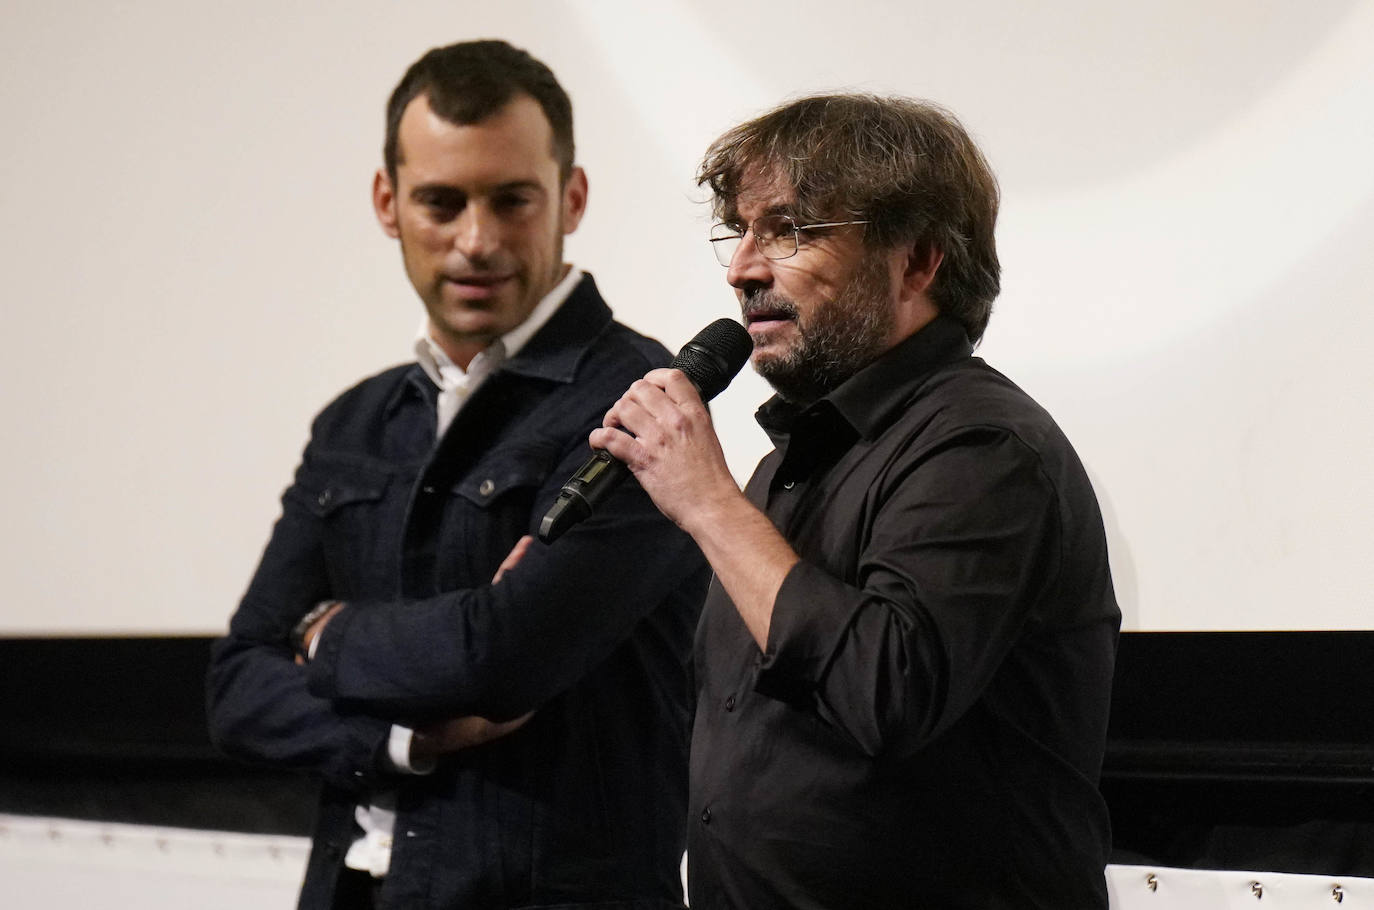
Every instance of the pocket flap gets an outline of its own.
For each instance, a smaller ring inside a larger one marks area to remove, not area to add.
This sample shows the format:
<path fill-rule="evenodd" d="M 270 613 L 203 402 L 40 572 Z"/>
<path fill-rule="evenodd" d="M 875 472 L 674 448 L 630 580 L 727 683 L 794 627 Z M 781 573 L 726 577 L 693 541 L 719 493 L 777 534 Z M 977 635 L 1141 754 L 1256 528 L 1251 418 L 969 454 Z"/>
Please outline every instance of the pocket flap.
<path fill-rule="evenodd" d="M 482 459 L 463 479 L 453 486 L 453 492 L 482 507 L 498 500 L 511 490 L 538 486 L 543 484 L 557 463 L 558 451 L 554 446 L 547 444 L 503 448 Z"/>
<path fill-rule="evenodd" d="M 387 472 L 353 463 L 330 462 L 318 463 L 303 471 L 287 495 L 292 495 L 318 517 L 328 517 L 342 507 L 357 503 L 381 500 L 391 476 Z"/>

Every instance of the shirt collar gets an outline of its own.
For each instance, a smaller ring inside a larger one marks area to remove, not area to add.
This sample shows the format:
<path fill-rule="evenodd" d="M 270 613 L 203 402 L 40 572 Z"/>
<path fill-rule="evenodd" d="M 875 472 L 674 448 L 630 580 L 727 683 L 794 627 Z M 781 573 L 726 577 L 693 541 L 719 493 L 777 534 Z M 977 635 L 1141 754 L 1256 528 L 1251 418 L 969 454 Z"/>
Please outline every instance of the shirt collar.
<path fill-rule="evenodd" d="M 583 272 L 574 265 L 559 283 L 543 297 L 523 322 L 494 341 L 469 364 L 469 371 L 486 375 L 504 361 L 515 356 L 526 343 L 553 315 L 566 300 L 581 280 Z M 414 343 L 415 358 L 434 385 L 442 389 L 461 381 L 466 372 L 449 358 L 432 336 L 430 320 L 426 316 L 422 321 Z"/>
<path fill-rule="evenodd" d="M 757 410 L 756 419 L 773 440 L 789 432 L 797 417 L 809 411 L 834 411 L 866 439 L 877 437 L 904 406 L 924 380 L 939 367 L 968 358 L 974 350 L 961 324 L 951 318 L 941 315 L 855 374 L 826 396 L 806 407 L 799 407 L 775 395 Z"/>

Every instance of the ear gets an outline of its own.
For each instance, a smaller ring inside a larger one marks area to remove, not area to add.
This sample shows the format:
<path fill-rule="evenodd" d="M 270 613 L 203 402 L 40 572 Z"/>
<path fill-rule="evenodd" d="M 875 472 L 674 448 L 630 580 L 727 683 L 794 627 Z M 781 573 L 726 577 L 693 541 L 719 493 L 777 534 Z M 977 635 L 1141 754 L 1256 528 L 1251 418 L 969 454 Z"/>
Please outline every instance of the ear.
<path fill-rule="evenodd" d="M 399 233 L 395 189 L 389 176 L 384 168 L 379 168 L 374 176 L 372 194 L 374 209 L 378 220 L 384 232 L 393 239 L 399 237 Z"/>
<path fill-rule="evenodd" d="M 938 309 L 929 296 L 928 291 L 944 258 L 939 250 L 919 242 L 904 250 L 895 250 L 896 289 L 894 339 L 901 340 L 913 334 L 938 316 Z"/>
<path fill-rule="evenodd" d="M 906 251 L 906 261 L 902 277 L 903 289 L 905 293 L 913 297 L 926 296 L 929 289 L 943 260 L 943 252 L 927 244 L 918 242 Z"/>
<path fill-rule="evenodd" d="M 588 181 L 584 170 L 580 167 L 574 167 L 563 188 L 562 201 L 562 226 L 564 234 L 570 234 L 575 231 L 585 212 L 588 195 Z"/>

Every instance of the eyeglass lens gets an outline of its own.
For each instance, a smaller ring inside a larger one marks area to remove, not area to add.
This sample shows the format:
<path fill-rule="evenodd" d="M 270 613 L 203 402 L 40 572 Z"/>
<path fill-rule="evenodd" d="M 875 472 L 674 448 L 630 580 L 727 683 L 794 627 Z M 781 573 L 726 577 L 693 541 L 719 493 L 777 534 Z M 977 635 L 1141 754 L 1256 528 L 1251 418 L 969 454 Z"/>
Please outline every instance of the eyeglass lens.
<path fill-rule="evenodd" d="M 748 228 L 760 253 L 771 260 L 790 258 L 797 253 L 797 229 L 794 221 L 787 215 L 766 215 L 754 220 Z M 727 224 L 716 224 L 711 231 L 710 240 L 718 261 L 725 266 L 729 266 L 743 238 L 738 229 Z"/>

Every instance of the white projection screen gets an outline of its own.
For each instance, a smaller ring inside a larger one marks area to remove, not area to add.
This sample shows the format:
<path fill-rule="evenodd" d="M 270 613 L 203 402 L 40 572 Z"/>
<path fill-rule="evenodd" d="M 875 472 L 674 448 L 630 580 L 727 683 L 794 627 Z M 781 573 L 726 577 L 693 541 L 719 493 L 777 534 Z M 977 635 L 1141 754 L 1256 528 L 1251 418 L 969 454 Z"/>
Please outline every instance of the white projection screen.
<path fill-rule="evenodd" d="M 1374 0 L 1163 0 L 1157 3 L 894 2 L 731 4 L 673 0 L 184 3 L 7 0 L 0 35 L 1 272 L 6 330 L 0 372 L 5 427 L 0 635 L 217 634 L 246 586 L 316 410 L 361 377 L 407 358 L 421 309 L 371 211 L 368 185 L 380 158 L 385 98 L 406 66 L 431 45 L 502 36 L 549 62 L 575 100 L 579 160 L 591 176 L 590 214 L 568 244 L 570 258 L 593 273 L 622 320 L 676 348 L 704 324 L 737 308 L 704 240 L 709 212 L 691 177 L 703 148 L 721 131 L 793 95 L 840 88 L 932 98 L 955 111 L 981 143 L 1001 179 L 1003 290 L 981 353 L 1056 414 L 1086 463 L 1103 505 L 1127 630 L 1371 629 L 1374 403 Z M 751 417 L 767 386 L 746 374 L 714 406 L 719 430 L 741 483 L 768 444 Z"/>

